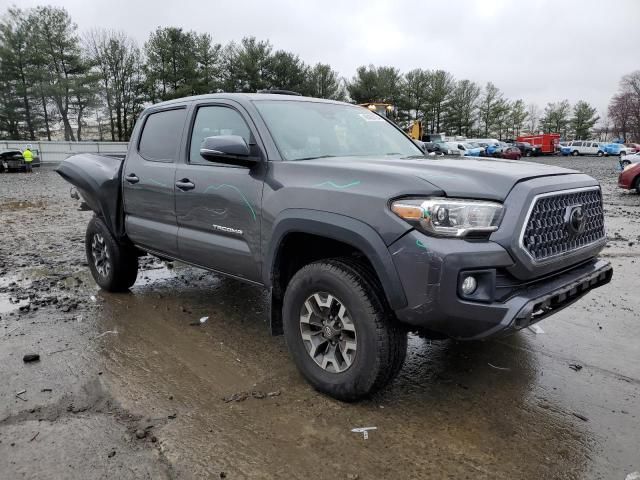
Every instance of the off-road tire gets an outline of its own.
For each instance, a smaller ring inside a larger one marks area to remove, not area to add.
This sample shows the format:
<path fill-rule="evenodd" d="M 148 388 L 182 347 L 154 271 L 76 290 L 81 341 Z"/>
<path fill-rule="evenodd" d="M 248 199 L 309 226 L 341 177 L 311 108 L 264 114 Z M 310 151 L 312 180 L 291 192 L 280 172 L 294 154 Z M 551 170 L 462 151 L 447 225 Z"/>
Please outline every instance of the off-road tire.
<path fill-rule="evenodd" d="M 87 229 L 85 239 L 85 245 L 87 260 L 92 276 L 96 282 L 101 288 L 111 292 L 120 292 L 127 291 L 136 281 L 138 270 L 138 257 L 133 248 L 121 244 L 117 242 L 101 218 L 94 216 L 89 223 Z M 108 261 L 109 265 L 108 271 L 103 273 L 99 272 L 92 251 L 92 244 L 96 235 L 103 239 L 103 243 L 109 257 Z"/>
<path fill-rule="evenodd" d="M 404 362 L 407 348 L 407 332 L 397 321 L 386 303 L 386 299 L 373 274 L 357 260 L 340 258 L 314 262 L 302 268 L 293 276 L 286 290 L 283 303 L 283 323 L 285 339 L 291 356 L 303 376 L 316 390 L 343 401 L 355 401 L 370 395 L 387 385 L 399 372 Z M 306 298 L 319 291 L 329 293 L 340 299 L 349 312 L 357 333 L 357 351 L 352 364 L 348 369 L 340 373 L 326 371 L 311 358 L 302 339 L 300 324 L 301 311 Z"/>

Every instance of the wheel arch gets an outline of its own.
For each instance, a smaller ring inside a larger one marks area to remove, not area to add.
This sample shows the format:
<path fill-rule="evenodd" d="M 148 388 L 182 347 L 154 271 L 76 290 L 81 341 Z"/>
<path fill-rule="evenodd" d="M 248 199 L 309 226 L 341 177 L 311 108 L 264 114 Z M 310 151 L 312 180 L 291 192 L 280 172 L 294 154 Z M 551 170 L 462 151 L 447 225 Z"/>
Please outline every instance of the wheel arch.
<path fill-rule="evenodd" d="M 402 308 L 408 304 L 396 269 L 389 251 L 379 234 L 369 225 L 357 219 L 337 214 L 313 210 L 299 209 L 290 209 L 283 212 L 274 223 L 263 264 L 263 284 L 271 288 L 272 294 L 271 330 L 273 334 L 282 334 L 281 303 L 286 285 L 295 271 L 282 271 L 287 262 L 287 239 L 295 238 L 298 242 L 319 239 L 322 243 L 312 242 L 312 246 L 331 252 L 343 245 L 361 254 L 376 275 L 388 304 L 394 310 Z M 312 251 L 310 259 L 330 258 L 334 256 L 324 257 L 320 251 L 317 258 Z M 300 250 L 293 249 L 293 254 Z M 337 255 L 344 255 L 343 250 Z"/>

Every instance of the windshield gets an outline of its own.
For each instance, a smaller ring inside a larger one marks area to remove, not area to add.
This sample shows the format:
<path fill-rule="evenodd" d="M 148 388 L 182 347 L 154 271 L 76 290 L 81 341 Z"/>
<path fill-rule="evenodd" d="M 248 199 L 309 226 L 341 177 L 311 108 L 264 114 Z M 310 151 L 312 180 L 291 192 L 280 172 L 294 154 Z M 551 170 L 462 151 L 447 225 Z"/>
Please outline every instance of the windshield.
<path fill-rule="evenodd" d="M 284 160 L 303 160 L 323 157 L 346 156 L 380 156 L 391 155 L 406 156 L 423 155 L 422 151 L 400 131 L 384 119 L 365 108 L 343 104 L 285 100 L 260 100 L 254 102 L 265 122 Z"/>

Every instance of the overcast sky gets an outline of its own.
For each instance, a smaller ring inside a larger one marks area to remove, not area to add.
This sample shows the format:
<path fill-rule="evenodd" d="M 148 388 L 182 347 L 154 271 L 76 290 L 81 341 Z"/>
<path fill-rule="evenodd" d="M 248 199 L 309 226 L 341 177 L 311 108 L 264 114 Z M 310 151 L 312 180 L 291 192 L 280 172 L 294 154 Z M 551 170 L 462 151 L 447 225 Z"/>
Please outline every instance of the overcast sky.
<path fill-rule="evenodd" d="M 46 3 L 66 7 L 81 31 L 97 26 L 126 31 L 142 45 L 150 32 L 159 26 L 177 26 L 201 32 L 209 32 L 217 42 L 224 43 L 247 36 L 269 39 L 276 48 L 295 52 L 307 63 L 329 63 L 345 77 L 351 78 L 357 66 L 364 64 L 392 65 L 404 72 L 416 67 L 448 70 L 458 79 L 468 78 L 481 84 L 492 81 L 511 99 L 519 98 L 541 105 L 566 98 L 572 102 L 582 99 L 589 101 L 603 113 L 622 75 L 640 69 L 640 0 L 441 0 L 437 1 L 373 0 L 268 0 L 17 0 L 0 0 L 2 12 L 12 3 L 24 8 Z"/>

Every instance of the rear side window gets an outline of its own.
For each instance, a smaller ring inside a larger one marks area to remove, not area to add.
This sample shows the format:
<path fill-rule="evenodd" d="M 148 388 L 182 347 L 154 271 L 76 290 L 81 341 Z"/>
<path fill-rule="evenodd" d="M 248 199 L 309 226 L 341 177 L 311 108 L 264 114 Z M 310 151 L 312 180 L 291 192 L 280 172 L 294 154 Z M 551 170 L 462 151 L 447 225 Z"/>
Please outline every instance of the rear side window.
<path fill-rule="evenodd" d="M 139 153 L 146 160 L 171 163 L 176 159 L 186 115 L 186 108 L 158 112 L 150 114 L 147 118 L 144 125 L 139 144 Z"/>

